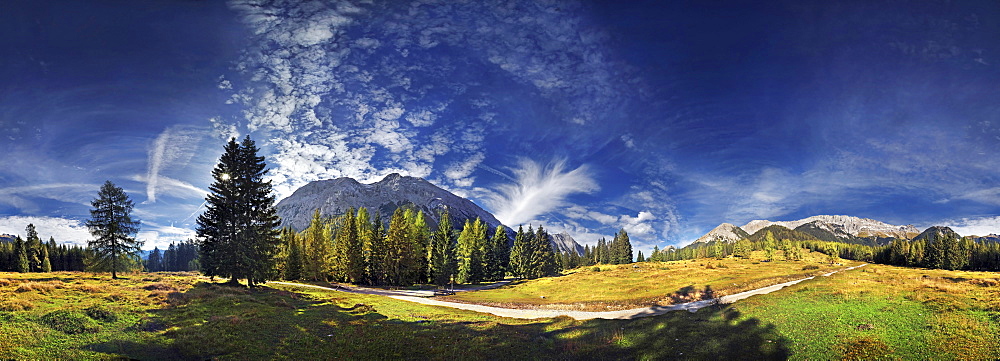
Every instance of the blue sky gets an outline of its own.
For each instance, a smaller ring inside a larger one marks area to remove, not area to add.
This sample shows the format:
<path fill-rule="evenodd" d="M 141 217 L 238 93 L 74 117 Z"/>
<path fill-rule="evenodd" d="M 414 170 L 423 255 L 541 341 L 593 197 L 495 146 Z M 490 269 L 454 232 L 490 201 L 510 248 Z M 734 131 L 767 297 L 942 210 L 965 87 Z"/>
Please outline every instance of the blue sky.
<path fill-rule="evenodd" d="M 422 177 L 476 202 L 508 224 L 541 224 L 590 244 L 625 227 L 638 249 L 686 244 L 724 221 L 740 225 L 754 219 L 789 220 L 820 214 L 844 214 L 915 226 L 950 225 L 963 234 L 1000 233 L 1000 42 L 1000 4 L 992 1 L 925 2 L 903 6 L 895 2 L 739 2 L 405 1 L 14 1 L 0 15 L 0 178 L 0 232 L 21 233 L 29 221 L 59 241 L 84 243 L 88 236 L 81 224 L 101 183 L 108 179 L 125 188 L 135 202 L 147 249 L 190 237 L 225 138 L 250 134 L 264 150 L 279 199 L 309 181 L 347 176 L 371 183 L 393 172 Z"/>

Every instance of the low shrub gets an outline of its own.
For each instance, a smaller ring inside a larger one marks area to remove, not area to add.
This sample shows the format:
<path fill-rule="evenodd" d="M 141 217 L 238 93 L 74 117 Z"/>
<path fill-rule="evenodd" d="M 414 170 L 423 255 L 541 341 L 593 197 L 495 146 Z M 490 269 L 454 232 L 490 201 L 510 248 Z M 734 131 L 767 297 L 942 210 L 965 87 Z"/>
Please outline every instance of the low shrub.
<path fill-rule="evenodd" d="M 97 321 L 104 322 L 114 322 L 118 320 L 117 314 L 101 305 L 94 305 L 84 310 L 85 314 L 89 317 Z"/>
<path fill-rule="evenodd" d="M 820 268 L 819 266 L 815 265 L 807 265 L 802 267 L 802 270 L 815 270 Z"/>
<path fill-rule="evenodd" d="M 17 298 L 11 298 L 0 301 L 0 310 L 9 312 L 24 311 L 34 308 L 34 304 L 28 300 Z"/>
<path fill-rule="evenodd" d="M 40 320 L 44 324 L 56 330 L 69 334 L 78 334 L 88 332 L 97 332 L 100 326 L 91 319 L 78 311 L 62 310 L 57 310 L 42 316 Z"/>
<path fill-rule="evenodd" d="M 598 266 L 594 266 L 592 269 L 593 272 L 601 272 L 601 268 Z"/>
<path fill-rule="evenodd" d="M 21 283 L 15 292 L 32 292 L 47 293 L 53 291 L 56 287 L 50 283 L 31 282 Z"/>
<path fill-rule="evenodd" d="M 96 293 L 108 291 L 106 287 L 100 285 L 82 284 L 78 284 L 73 286 L 75 289 L 88 293 Z"/>

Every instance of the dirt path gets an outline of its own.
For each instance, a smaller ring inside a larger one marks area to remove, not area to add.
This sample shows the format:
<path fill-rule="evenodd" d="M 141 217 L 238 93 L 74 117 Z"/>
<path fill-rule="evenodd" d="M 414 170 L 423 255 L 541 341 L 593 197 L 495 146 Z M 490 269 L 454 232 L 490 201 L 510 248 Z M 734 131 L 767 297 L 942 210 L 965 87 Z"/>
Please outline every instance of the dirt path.
<path fill-rule="evenodd" d="M 563 310 L 515 309 L 443 301 L 427 298 L 433 295 L 433 291 L 400 291 L 384 290 L 356 287 L 333 288 L 303 284 L 282 282 L 268 282 L 271 283 L 356 293 L 381 295 L 401 300 L 423 304 L 447 307 L 491 314 L 503 317 L 526 319 L 549 318 L 560 316 L 566 316 L 579 320 L 596 319 L 632 319 L 660 315 L 668 312 L 682 310 L 694 312 L 701 308 L 720 303 L 725 304 L 732 303 L 756 295 L 767 294 L 798 283 L 815 278 L 814 276 L 713 299 L 666 306 L 656 306 L 616 311 L 585 311 Z M 868 264 L 861 265 L 827 273 L 821 276 L 828 277 L 838 272 L 852 270 Z M 499 283 L 476 288 L 475 290 L 499 287 Z M 468 291 L 472 289 L 454 291 Z"/>

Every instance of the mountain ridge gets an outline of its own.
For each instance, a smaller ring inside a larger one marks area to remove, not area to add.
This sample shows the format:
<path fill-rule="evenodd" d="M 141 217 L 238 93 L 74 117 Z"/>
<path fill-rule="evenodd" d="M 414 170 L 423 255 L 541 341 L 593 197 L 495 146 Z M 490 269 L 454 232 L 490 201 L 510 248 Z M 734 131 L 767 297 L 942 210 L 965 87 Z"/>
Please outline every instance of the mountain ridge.
<path fill-rule="evenodd" d="M 460 229 L 466 220 L 479 218 L 493 229 L 502 224 L 493 215 L 470 200 L 460 197 L 421 178 L 413 177 L 392 173 L 381 180 L 370 184 L 363 184 L 352 178 L 344 177 L 334 179 L 313 181 L 301 187 L 277 203 L 276 208 L 283 225 L 298 230 L 306 229 L 316 209 L 324 216 L 335 216 L 343 214 L 347 209 L 365 207 L 373 214 L 380 213 L 383 221 L 387 221 L 391 215 L 397 208 L 411 204 L 417 209 L 423 212 L 433 229 L 439 222 L 439 211 L 447 209 L 455 227 Z"/>
<path fill-rule="evenodd" d="M 276 208 L 283 225 L 299 231 L 307 228 L 316 209 L 324 216 L 337 216 L 343 214 L 347 209 L 365 207 L 373 215 L 379 213 L 383 222 L 388 222 L 393 212 L 400 207 L 411 206 L 423 212 L 431 228 L 436 229 L 440 221 L 439 211 L 447 209 L 454 228 L 460 231 L 467 220 L 481 219 L 492 230 L 503 225 L 495 216 L 470 200 L 456 195 L 421 178 L 391 173 L 381 180 L 370 184 L 363 184 L 352 178 L 344 177 L 334 179 L 313 181 L 301 187 L 277 203 Z M 582 255 L 585 249 L 566 232 L 551 235 L 550 239 L 553 249 L 559 252 L 575 252 Z M 508 238 L 513 239 L 513 230 L 508 226 Z"/>
<path fill-rule="evenodd" d="M 796 229 L 808 223 L 814 224 L 811 228 L 825 231 L 841 239 L 847 240 L 853 237 L 891 237 L 905 239 L 910 239 L 921 232 L 912 225 L 897 226 L 872 219 L 841 215 L 817 215 L 798 220 L 786 221 L 752 220 L 740 228 L 749 234 L 753 234 L 765 227 L 776 224 L 789 229 Z"/>

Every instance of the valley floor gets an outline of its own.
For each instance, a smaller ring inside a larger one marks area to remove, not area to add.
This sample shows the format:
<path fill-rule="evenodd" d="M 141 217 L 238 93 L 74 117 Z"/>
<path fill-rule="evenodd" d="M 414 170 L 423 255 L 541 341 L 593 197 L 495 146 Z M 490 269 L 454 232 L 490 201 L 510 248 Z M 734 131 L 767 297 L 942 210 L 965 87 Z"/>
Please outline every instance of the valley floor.
<path fill-rule="evenodd" d="M 617 359 L 998 359 L 1000 350 L 1000 273 L 944 271 L 869 265 L 859 269 L 804 281 L 773 293 L 751 297 L 729 305 L 716 305 L 693 312 L 675 312 L 633 320 L 576 320 L 566 317 L 524 320 L 407 302 L 379 295 L 356 294 L 279 284 L 257 289 L 230 288 L 193 274 L 136 274 L 114 282 L 106 276 L 81 273 L 18 274 L 0 272 L 0 358 L 33 359 L 199 359 Z"/>

